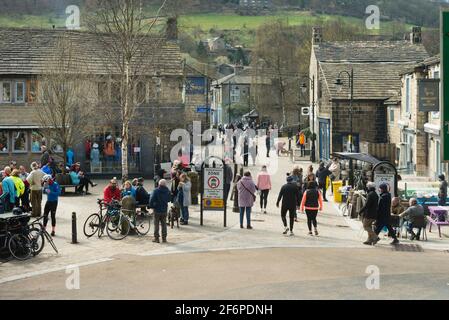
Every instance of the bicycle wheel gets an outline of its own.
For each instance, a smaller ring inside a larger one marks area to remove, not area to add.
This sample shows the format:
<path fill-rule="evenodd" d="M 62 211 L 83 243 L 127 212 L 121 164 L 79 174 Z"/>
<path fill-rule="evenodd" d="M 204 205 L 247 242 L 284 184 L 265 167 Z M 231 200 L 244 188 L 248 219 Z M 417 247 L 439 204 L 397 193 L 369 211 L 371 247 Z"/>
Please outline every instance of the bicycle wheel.
<path fill-rule="evenodd" d="M 83 230 L 86 237 L 89 238 L 93 236 L 96 232 L 98 232 L 100 225 L 100 215 L 96 213 L 92 214 L 91 214 L 85 221 Z"/>
<path fill-rule="evenodd" d="M 142 214 L 137 214 L 135 217 L 135 229 L 139 235 L 147 235 L 150 230 L 151 223 L 150 221 L 150 217 L 149 213 L 140 213 Z"/>
<path fill-rule="evenodd" d="M 12 256 L 17 259 L 20 260 L 24 260 L 28 259 L 31 255 L 32 251 L 30 241 L 27 237 L 21 234 L 15 234 L 10 238 L 8 243 L 8 247 Z"/>
<path fill-rule="evenodd" d="M 110 238 L 114 240 L 121 240 L 125 238 L 128 234 L 130 230 L 130 225 L 129 221 L 127 217 L 121 214 L 119 214 L 119 215 L 111 217 L 109 217 L 107 223 L 106 227 L 107 233 Z"/>
<path fill-rule="evenodd" d="M 47 231 L 44 231 L 44 234 L 47 240 L 51 245 L 56 253 L 58 254 L 58 251 L 52 237 L 51 236 Z"/>
<path fill-rule="evenodd" d="M 104 216 L 99 227 L 98 234 L 98 238 L 101 238 L 104 233 L 105 227 L 106 229 L 107 219 L 108 219 L 107 216 Z"/>
<path fill-rule="evenodd" d="M 29 237 L 33 256 L 35 256 L 39 254 L 43 249 L 45 244 L 45 239 L 43 233 L 42 233 L 40 228 L 31 228 L 29 232 Z"/>

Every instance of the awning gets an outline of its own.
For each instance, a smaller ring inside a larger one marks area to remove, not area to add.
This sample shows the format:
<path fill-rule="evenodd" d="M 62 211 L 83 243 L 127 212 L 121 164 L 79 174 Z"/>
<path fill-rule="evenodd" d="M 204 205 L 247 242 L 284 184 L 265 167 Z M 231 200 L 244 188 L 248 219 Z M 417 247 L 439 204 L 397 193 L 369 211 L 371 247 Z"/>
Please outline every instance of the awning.
<path fill-rule="evenodd" d="M 425 123 L 424 126 L 424 130 L 427 134 L 428 133 L 436 135 L 440 135 L 441 126 L 429 123 Z"/>
<path fill-rule="evenodd" d="M 369 154 L 363 153 L 352 153 L 340 152 L 333 153 L 333 155 L 337 157 L 337 158 L 362 161 L 365 162 L 375 165 L 381 162 L 383 162 Z"/>

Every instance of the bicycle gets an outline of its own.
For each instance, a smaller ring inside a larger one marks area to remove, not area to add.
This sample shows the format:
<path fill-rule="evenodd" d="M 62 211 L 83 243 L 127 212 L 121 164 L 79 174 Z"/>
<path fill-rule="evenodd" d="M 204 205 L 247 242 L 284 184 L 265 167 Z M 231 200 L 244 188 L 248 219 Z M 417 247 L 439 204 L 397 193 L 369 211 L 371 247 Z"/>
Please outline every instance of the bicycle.
<path fill-rule="evenodd" d="M 104 229 L 108 226 L 108 221 L 117 217 L 120 213 L 120 205 L 117 200 L 113 200 L 110 204 L 106 204 L 103 199 L 97 199 L 97 202 L 100 208 L 98 213 L 91 214 L 85 221 L 83 231 L 86 237 L 89 238 L 97 233 L 98 237 L 101 238 L 104 233 Z M 117 227 L 113 226 L 110 232 L 115 231 Z M 102 213 L 106 210 L 106 214 Z"/>
<path fill-rule="evenodd" d="M 40 221 L 45 217 L 40 217 L 35 220 L 29 224 L 30 230 L 29 234 L 29 238 L 31 242 L 33 254 L 35 256 L 39 254 L 43 250 L 45 243 L 45 238 L 52 247 L 58 255 L 58 251 L 53 239 L 41 222 Z"/>
<path fill-rule="evenodd" d="M 5 222 L 5 230 L 0 234 L 0 238 L 2 238 L 3 242 L 1 249 L 8 249 L 9 253 L 15 258 L 22 261 L 27 259 L 31 257 L 32 252 L 30 240 L 26 235 L 22 234 L 27 231 L 26 227 L 23 227 L 21 222 L 17 221 L 20 226 L 18 229 L 17 225 L 13 227 L 10 227 L 11 222 L 15 222 L 20 218 L 12 218 Z M 14 233 L 10 231 L 17 231 Z"/>
<path fill-rule="evenodd" d="M 150 224 L 151 215 L 147 212 L 142 212 L 138 214 L 133 210 L 121 209 L 121 205 L 119 214 L 115 216 L 108 220 L 107 225 L 107 232 L 109 237 L 114 240 L 121 240 L 128 236 L 131 229 L 141 236 L 145 236 L 150 230 Z M 125 214 L 124 211 L 129 213 L 130 215 Z"/>

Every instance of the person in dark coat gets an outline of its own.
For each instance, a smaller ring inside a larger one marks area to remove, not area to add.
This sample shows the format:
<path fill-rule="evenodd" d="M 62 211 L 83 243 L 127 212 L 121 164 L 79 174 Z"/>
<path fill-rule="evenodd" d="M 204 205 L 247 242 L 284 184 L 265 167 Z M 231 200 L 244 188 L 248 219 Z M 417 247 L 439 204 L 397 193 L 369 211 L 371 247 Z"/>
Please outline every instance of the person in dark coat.
<path fill-rule="evenodd" d="M 376 234 L 373 229 L 373 223 L 377 221 L 378 207 L 379 197 L 376 191 L 376 187 L 375 183 L 371 182 L 367 184 L 368 191 L 367 200 L 364 206 L 359 210 L 359 215 L 362 215 L 362 221 L 364 230 L 368 233 L 368 239 L 363 243 L 366 245 L 373 245 L 377 238 L 378 238 Z"/>
<path fill-rule="evenodd" d="M 286 235 L 290 229 L 290 236 L 294 235 L 293 231 L 295 215 L 296 215 L 296 210 L 300 205 L 300 190 L 294 180 L 292 176 L 287 176 L 287 183 L 281 189 L 276 204 L 279 209 L 280 200 L 282 200 L 281 215 L 285 230 L 284 230 L 283 234 Z M 289 215 L 290 225 L 289 223 L 290 228 L 287 227 L 287 223 L 286 216 L 288 211 Z"/>
<path fill-rule="evenodd" d="M 326 183 L 327 177 L 331 175 L 333 173 L 331 172 L 330 172 L 328 168 L 327 169 L 322 161 L 319 166 L 319 168 L 316 173 L 316 175 L 318 182 L 318 188 L 322 190 L 323 200 L 323 201 L 327 202 L 326 195 Z"/>
<path fill-rule="evenodd" d="M 226 205 L 229 195 L 233 178 L 233 173 L 232 169 L 230 165 L 230 160 L 228 159 L 226 159 L 224 167 L 224 197 L 225 203 Z"/>
<path fill-rule="evenodd" d="M 149 193 L 145 190 L 144 185 L 144 180 L 141 176 L 138 180 L 136 190 L 136 201 L 138 205 L 149 205 L 150 197 L 149 198 Z M 146 208 L 141 208 L 142 212 L 147 212 Z"/>
<path fill-rule="evenodd" d="M 445 181 L 445 176 L 446 175 L 443 174 L 439 175 L 439 179 L 440 183 L 438 196 L 439 198 L 438 204 L 441 206 L 445 206 L 446 204 L 447 194 L 448 184 L 446 180 Z"/>
<path fill-rule="evenodd" d="M 379 188 L 381 192 L 379 199 L 375 232 L 377 236 L 378 236 L 384 227 L 387 227 L 389 234 L 393 239 L 392 245 L 395 245 L 399 243 L 399 241 L 391 225 L 391 202 L 392 200 L 388 185 L 386 184 L 380 184 Z M 373 244 L 376 244 L 381 238 L 377 237 Z"/>
<path fill-rule="evenodd" d="M 154 210 L 154 228 L 155 226 L 154 234 L 154 238 L 153 242 L 160 243 L 159 236 L 160 238 L 159 230 L 161 224 L 162 230 L 162 242 L 165 243 L 167 242 L 167 223 L 168 204 L 170 200 L 170 191 L 167 187 L 167 182 L 164 178 L 159 181 L 159 187 L 154 190 L 151 198 L 149 207 Z"/>

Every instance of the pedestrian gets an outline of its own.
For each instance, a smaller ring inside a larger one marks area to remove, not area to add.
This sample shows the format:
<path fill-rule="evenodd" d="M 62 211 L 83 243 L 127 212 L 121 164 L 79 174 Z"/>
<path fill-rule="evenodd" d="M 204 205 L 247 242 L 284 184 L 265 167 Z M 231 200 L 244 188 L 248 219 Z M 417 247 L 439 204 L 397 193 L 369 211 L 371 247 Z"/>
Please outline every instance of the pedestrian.
<path fill-rule="evenodd" d="M 438 204 L 441 206 L 445 206 L 446 204 L 447 194 L 448 184 L 446 180 L 445 181 L 445 176 L 446 175 L 443 174 L 439 175 L 439 179 L 440 183 L 438 196 L 439 198 Z"/>
<path fill-rule="evenodd" d="M 248 167 L 249 157 L 249 144 L 248 137 L 244 136 L 243 139 L 243 165 L 244 167 Z"/>
<path fill-rule="evenodd" d="M 303 169 L 296 165 L 295 165 L 291 174 L 291 176 L 296 184 L 298 188 L 299 196 L 300 199 L 302 199 L 302 195 L 305 190 L 303 190 L 304 181 L 303 180 Z M 295 222 L 298 222 L 297 216 L 297 212 L 295 210 Z"/>
<path fill-rule="evenodd" d="M 376 242 L 377 236 L 373 229 L 373 224 L 377 221 L 378 207 L 379 197 L 376 191 L 376 184 L 370 181 L 367 185 L 368 192 L 367 199 L 364 206 L 360 210 L 358 214 L 362 216 L 362 222 L 364 230 L 368 233 L 368 239 L 362 244 L 368 245 L 372 245 Z"/>
<path fill-rule="evenodd" d="M 49 212 L 51 215 L 51 219 L 52 229 L 51 236 L 55 236 L 56 220 L 56 214 L 58 203 L 58 198 L 61 192 L 61 190 L 58 183 L 53 180 L 52 176 L 48 175 L 43 177 L 44 187 L 44 191 L 47 195 L 47 201 L 44 208 L 44 216 L 43 225 L 45 229 L 49 220 L 48 218 Z"/>
<path fill-rule="evenodd" d="M 300 196 L 299 189 L 297 185 L 292 176 L 287 176 L 287 182 L 281 189 L 277 200 L 276 205 L 279 209 L 279 204 L 282 199 L 281 216 L 283 224 L 285 229 L 283 233 L 285 236 L 290 230 L 290 236 L 294 236 L 293 230 L 297 208 L 300 207 L 300 203 L 301 201 Z M 288 211 L 289 215 L 289 226 L 288 228 L 287 223 L 286 216 Z"/>
<path fill-rule="evenodd" d="M 50 159 L 50 155 L 49 151 L 45 145 L 44 144 L 41 148 L 42 156 L 41 154 L 40 163 L 41 168 L 45 166 L 49 163 Z"/>
<path fill-rule="evenodd" d="M 131 181 L 127 180 L 129 181 L 125 181 L 125 182 L 123 185 L 121 193 L 121 198 L 123 198 L 129 196 L 135 199 L 136 199 L 136 192 L 132 185 Z"/>
<path fill-rule="evenodd" d="M 14 183 L 15 187 L 16 194 L 15 197 L 15 206 L 18 207 L 22 206 L 23 208 L 23 203 L 21 203 L 21 200 L 23 195 L 25 191 L 25 185 L 23 181 L 19 176 L 20 172 L 18 169 L 14 169 L 11 173 L 11 177 Z"/>
<path fill-rule="evenodd" d="M 104 191 L 103 192 L 103 200 L 106 205 L 110 204 L 113 201 L 120 201 L 121 199 L 121 192 L 119 186 L 118 188 L 118 183 L 116 178 L 112 178 L 114 179 L 111 179 L 109 185 L 105 187 Z"/>
<path fill-rule="evenodd" d="M 267 154 L 266 152 L 266 157 L 269 158 L 270 156 L 269 157 L 271 146 L 271 140 L 270 135 L 271 133 L 269 129 L 268 128 L 266 135 L 266 139 L 265 139 Z"/>
<path fill-rule="evenodd" d="M 317 188 L 317 184 L 314 180 L 308 183 L 306 192 L 304 192 L 301 203 L 301 211 L 306 213 L 307 217 L 307 223 L 309 231 L 309 235 L 313 235 L 312 230 L 312 225 L 313 225 L 316 237 L 319 235 L 317 228 L 317 217 L 318 211 L 322 211 L 323 207 L 323 200 L 321 192 Z"/>
<path fill-rule="evenodd" d="M 316 173 L 316 176 L 318 180 L 318 185 L 320 190 L 322 190 L 323 198 L 324 202 L 325 202 L 329 201 L 326 199 L 327 183 L 327 177 L 331 175 L 332 174 L 325 166 L 323 162 L 321 162 L 319 166 L 319 168 Z"/>
<path fill-rule="evenodd" d="M 135 189 L 136 199 L 137 205 L 141 206 L 145 205 L 149 205 L 149 193 L 145 190 L 144 185 L 144 178 L 140 177 L 139 177 L 137 181 L 137 186 Z M 142 207 L 144 208 L 141 208 L 141 212 L 147 213 L 146 207 Z"/>
<path fill-rule="evenodd" d="M 236 175 L 234 179 L 234 185 L 230 200 L 234 202 L 233 205 L 234 208 L 239 208 L 238 200 L 238 191 L 237 187 L 238 183 L 241 179 L 242 178 L 241 175 L 237 174 Z M 237 209 L 239 210 L 241 209 Z"/>
<path fill-rule="evenodd" d="M 410 240 L 419 240 L 420 238 L 421 228 L 418 229 L 418 233 L 416 234 L 414 233 L 415 223 L 417 219 L 422 218 L 425 216 L 425 212 L 423 206 L 419 205 L 416 198 L 411 198 L 409 202 L 409 208 L 402 213 L 401 212 L 400 217 L 406 220 L 405 224 L 409 233 L 411 234 L 411 236 Z"/>
<path fill-rule="evenodd" d="M 191 190 L 192 184 L 189 177 L 188 177 L 186 173 L 182 173 L 180 176 L 180 181 L 178 187 L 178 195 L 180 196 L 179 203 L 181 207 L 181 224 L 184 225 L 188 225 L 189 217 L 189 207 L 192 203 L 191 198 Z"/>
<path fill-rule="evenodd" d="M 252 160 L 252 165 L 254 166 L 256 165 L 257 151 L 257 137 L 251 137 L 249 141 L 249 152 L 251 156 Z"/>
<path fill-rule="evenodd" d="M 333 182 L 338 181 L 340 180 L 341 166 L 339 161 L 338 158 L 334 158 L 332 161 L 331 165 L 329 166 L 329 170 L 331 173 L 330 177 L 331 183 L 331 190 L 332 194 L 334 193 L 333 186 Z"/>
<path fill-rule="evenodd" d="M 247 229 L 254 229 L 251 225 L 251 210 L 253 206 L 256 199 L 256 195 L 255 194 L 256 190 L 256 186 L 253 181 L 250 172 L 246 171 L 241 179 L 237 184 L 238 196 L 238 200 L 240 211 L 240 227 L 244 229 L 243 222 L 243 218 L 246 210 Z"/>
<path fill-rule="evenodd" d="M 31 165 L 31 173 L 28 175 L 27 180 L 29 184 L 31 192 L 31 197 L 32 217 L 40 217 L 42 213 L 42 180 L 45 175 L 40 169 L 37 162 L 33 162 Z"/>
<path fill-rule="evenodd" d="M 162 232 L 162 242 L 165 243 L 167 242 L 167 222 L 168 204 L 170 200 L 170 191 L 167 186 L 167 182 L 164 178 L 159 181 L 159 186 L 153 191 L 149 207 L 154 210 L 154 225 L 155 229 L 153 242 L 160 243 L 160 235 L 159 230 L 161 226 Z"/>
<path fill-rule="evenodd" d="M 270 174 L 268 173 L 266 164 L 264 165 L 259 173 L 258 172 L 257 179 L 257 188 L 260 193 L 260 208 L 261 208 L 260 212 L 265 214 L 267 213 L 266 208 L 267 208 L 268 196 L 270 191 L 272 187 Z"/>
<path fill-rule="evenodd" d="M 300 156 L 303 157 L 305 156 L 305 154 L 306 138 L 304 132 L 299 132 L 298 137 L 298 145 L 300 149 Z"/>
<path fill-rule="evenodd" d="M 231 184 L 233 179 L 233 174 L 232 169 L 230 165 L 231 161 L 229 158 L 227 158 L 225 159 L 224 170 L 224 198 L 225 204 L 226 206 L 229 194 L 231 188 Z"/>
<path fill-rule="evenodd" d="M 392 245 L 395 245 L 399 243 L 399 241 L 391 225 L 391 202 L 392 200 L 388 185 L 384 183 L 378 187 L 381 193 L 379 198 L 378 211 L 376 223 L 376 228 L 375 232 L 377 237 L 373 244 L 375 245 L 380 239 L 378 236 L 385 226 L 388 230 L 389 234 L 393 239 Z"/>
<path fill-rule="evenodd" d="M 24 192 L 20 199 L 22 204 L 23 209 L 25 212 L 29 212 L 31 210 L 30 205 L 30 186 L 26 178 L 30 175 L 29 174 L 26 170 L 26 169 L 22 164 L 19 168 L 19 178 L 23 181 L 25 188 Z"/>
<path fill-rule="evenodd" d="M 11 176 L 11 168 L 8 166 L 6 166 L 3 171 L 2 176 L 3 176 L 2 185 L 2 194 L 5 194 L 5 211 L 7 212 L 11 210 L 12 210 L 15 205 L 16 201 L 16 189 L 14 181 Z"/>

